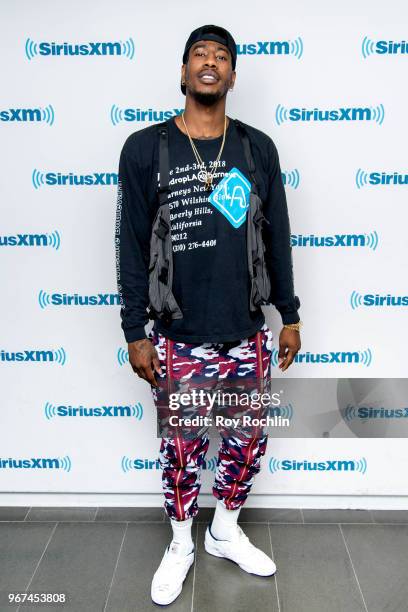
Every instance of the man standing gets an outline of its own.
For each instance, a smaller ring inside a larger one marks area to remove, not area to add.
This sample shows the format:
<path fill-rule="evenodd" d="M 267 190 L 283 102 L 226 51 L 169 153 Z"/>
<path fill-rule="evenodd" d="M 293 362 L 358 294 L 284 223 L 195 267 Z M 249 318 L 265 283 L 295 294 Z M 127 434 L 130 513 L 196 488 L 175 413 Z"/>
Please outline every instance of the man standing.
<path fill-rule="evenodd" d="M 149 382 L 157 405 L 157 381 L 190 379 L 194 376 L 198 382 L 230 377 L 243 378 L 251 374 L 263 379 L 271 365 L 272 337 L 260 305 L 272 302 L 281 314 L 283 325 L 279 338 L 279 366 L 283 372 L 291 365 L 300 347 L 299 299 L 294 293 L 289 217 L 277 150 L 271 138 L 260 130 L 227 117 L 225 112 L 227 92 L 233 90 L 236 77 L 236 45 L 230 33 L 222 27 L 207 25 L 193 30 L 185 45 L 181 75 L 181 89 L 186 98 L 184 114 L 166 121 L 166 130 L 159 133 L 157 124 L 135 132 L 127 138 L 120 157 L 115 242 L 118 291 L 120 296 L 122 325 L 133 371 Z M 200 472 L 208 446 L 207 431 L 193 438 L 162 437 L 159 456 L 163 474 L 164 506 L 171 522 L 173 537 L 153 578 L 151 592 L 153 602 L 169 605 L 179 594 L 186 575 L 194 560 L 194 546 L 191 535 L 192 520 L 198 511 L 197 498 L 200 487 Z M 267 555 L 252 545 L 237 523 L 239 512 L 248 495 L 266 449 L 266 435 L 243 437 L 231 435 L 221 439 L 213 492 L 217 500 L 214 517 L 205 534 L 205 549 L 211 554 L 233 560 L 245 571 L 264 576 L 273 575 L 277 567 Z M 157 269 L 159 248 L 153 257 L 151 237 L 163 239 L 167 227 L 170 238 L 163 262 L 169 264 L 164 275 Z M 144 328 L 149 319 L 147 308 L 155 323 L 147 338 Z M 156 299 L 160 294 L 165 308 L 158 308 Z M 258 202 L 262 203 L 262 209 L 251 208 Z"/>

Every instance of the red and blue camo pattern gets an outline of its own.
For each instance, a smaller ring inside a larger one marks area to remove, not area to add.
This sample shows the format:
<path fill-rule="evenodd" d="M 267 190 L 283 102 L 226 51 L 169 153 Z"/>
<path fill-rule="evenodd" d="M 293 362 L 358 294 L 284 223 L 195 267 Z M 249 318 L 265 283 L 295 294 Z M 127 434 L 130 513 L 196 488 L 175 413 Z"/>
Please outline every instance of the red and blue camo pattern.
<path fill-rule="evenodd" d="M 184 343 L 173 341 L 152 329 L 148 336 L 155 348 L 159 357 L 162 374 L 155 377 L 165 380 L 193 380 L 196 388 L 214 389 L 219 381 L 238 380 L 252 379 L 256 376 L 262 378 L 267 378 L 270 374 L 273 334 L 265 322 L 261 329 L 252 336 L 233 343 Z M 199 510 L 197 500 L 201 485 L 201 474 L 209 444 L 208 428 L 204 428 L 199 435 L 190 439 L 184 436 L 162 437 L 158 457 L 162 471 L 162 483 L 165 500 L 164 507 L 169 518 L 180 521 L 196 516 Z M 260 471 L 261 457 L 265 454 L 268 436 L 262 432 L 251 436 L 226 434 L 221 430 L 221 440 L 219 445 L 215 478 L 212 490 L 214 496 L 224 504 L 227 509 L 237 509 L 244 504 L 253 484 L 255 476 Z M 169 408 L 162 405 L 161 391 L 151 385 L 152 394 L 158 411 Z M 205 405 L 200 411 L 206 410 Z"/>

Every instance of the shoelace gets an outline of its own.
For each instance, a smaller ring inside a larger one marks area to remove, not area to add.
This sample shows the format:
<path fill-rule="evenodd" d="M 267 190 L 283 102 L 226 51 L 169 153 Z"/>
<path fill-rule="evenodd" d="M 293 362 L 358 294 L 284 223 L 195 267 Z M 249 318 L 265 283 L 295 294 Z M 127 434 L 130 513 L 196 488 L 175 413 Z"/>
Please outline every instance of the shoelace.
<path fill-rule="evenodd" d="M 243 531 L 241 527 L 238 525 L 236 525 L 236 530 L 237 538 L 240 542 L 241 543 L 245 543 L 245 544 L 249 542 L 249 539 Z"/>
<path fill-rule="evenodd" d="M 247 550 L 244 551 L 248 554 L 249 554 L 253 555 L 257 553 L 257 549 L 256 548 L 250 541 L 248 537 L 243 531 L 239 525 L 237 525 L 237 529 L 238 539 L 241 546 Z"/>
<path fill-rule="evenodd" d="M 245 540 L 249 541 L 249 539 L 243 531 L 241 527 L 238 524 L 237 526 L 237 530 L 240 538 L 245 541 Z"/>

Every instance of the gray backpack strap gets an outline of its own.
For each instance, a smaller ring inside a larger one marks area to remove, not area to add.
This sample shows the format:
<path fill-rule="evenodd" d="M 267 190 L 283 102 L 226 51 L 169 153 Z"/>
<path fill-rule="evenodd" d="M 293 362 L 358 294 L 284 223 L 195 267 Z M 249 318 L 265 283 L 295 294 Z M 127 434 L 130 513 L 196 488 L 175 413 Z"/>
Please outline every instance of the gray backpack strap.
<path fill-rule="evenodd" d="M 159 132 L 159 169 L 160 179 L 157 191 L 160 206 L 167 201 L 167 195 L 170 191 L 169 184 L 169 159 L 168 136 L 168 126 L 166 121 L 157 125 Z"/>
<path fill-rule="evenodd" d="M 251 179 L 251 191 L 249 195 L 249 206 L 247 215 L 247 251 L 248 267 L 251 284 L 250 295 L 250 310 L 255 311 L 259 308 L 261 304 L 268 305 L 271 291 L 271 283 L 265 260 L 265 246 L 263 241 L 262 230 L 263 221 L 269 223 L 263 214 L 262 209 L 262 201 L 257 193 L 259 193 L 255 175 L 256 168 L 249 137 L 246 128 L 239 120 L 234 119 L 242 143 Z"/>
<path fill-rule="evenodd" d="M 234 119 L 237 129 L 239 135 L 243 146 L 244 152 L 250 175 L 252 187 L 252 191 L 255 193 L 258 193 L 258 189 L 255 174 L 256 169 L 255 162 L 253 157 L 252 152 L 250 141 L 245 127 L 241 121 L 237 119 Z"/>
<path fill-rule="evenodd" d="M 265 261 L 265 245 L 263 240 L 262 227 L 264 221 L 268 221 L 264 216 L 262 210 L 262 202 L 259 196 L 254 192 L 249 193 L 250 203 L 248 210 L 247 227 L 247 250 L 248 268 L 251 282 L 250 305 L 250 310 L 255 312 L 261 304 L 267 305 L 270 301 L 271 285 L 269 273 Z"/>
<path fill-rule="evenodd" d="M 153 315 L 149 318 L 172 319 L 178 319 L 183 317 L 182 313 L 176 301 L 172 292 L 173 275 L 172 254 L 172 244 L 170 232 L 169 206 L 164 205 L 159 207 L 152 229 L 150 252 L 149 279 L 149 292 L 150 306 Z"/>
<path fill-rule="evenodd" d="M 173 274 L 173 261 L 171 232 L 170 209 L 168 204 L 169 182 L 169 162 L 168 129 L 167 121 L 158 125 L 159 149 L 159 168 L 160 178 L 157 190 L 159 205 L 152 227 L 150 246 L 149 279 L 149 318 L 154 319 L 159 318 L 165 321 L 182 318 L 183 314 L 177 303 L 172 292 Z"/>

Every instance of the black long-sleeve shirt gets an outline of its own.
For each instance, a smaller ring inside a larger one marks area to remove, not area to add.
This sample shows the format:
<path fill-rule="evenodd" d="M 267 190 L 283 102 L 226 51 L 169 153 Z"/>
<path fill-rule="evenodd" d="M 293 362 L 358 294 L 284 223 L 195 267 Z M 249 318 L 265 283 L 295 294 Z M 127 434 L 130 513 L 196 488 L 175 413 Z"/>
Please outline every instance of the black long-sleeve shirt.
<path fill-rule="evenodd" d="M 199 168 L 188 137 L 177 126 L 173 117 L 169 122 L 170 193 L 169 198 L 174 269 L 173 294 L 184 316 L 165 324 L 160 318 L 154 321 L 154 328 L 173 340 L 183 342 L 229 342 L 248 337 L 261 328 L 265 320 L 262 308 L 252 313 L 249 307 L 250 284 L 246 246 L 246 222 L 250 185 L 249 172 L 241 142 L 234 122 L 229 120 L 224 148 L 213 178 L 214 192 L 205 191 L 204 184 L 199 178 Z M 145 338 L 145 326 L 148 322 L 148 274 L 151 228 L 159 204 L 156 192 L 158 181 L 158 139 L 156 126 L 152 125 L 133 133 L 126 139 L 120 155 L 116 215 L 115 238 L 117 283 L 121 306 L 121 325 L 127 342 Z M 260 130 L 245 124 L 248 132 L 256 167 L 256 178 L 265 216 L 269 222 L 263 224 L 263 236 L 266 249 L 265 259 L 271 280 L 270 301 L 280 312 L 283 323 L 298 323 L 300 300 L 294 293 L 292 253 L 289 216 L 277 149 L 271 138 Z M 211 172 L 222 142 L 221 137 L 210 139 L 193 139 L 201 157 Z"/>

